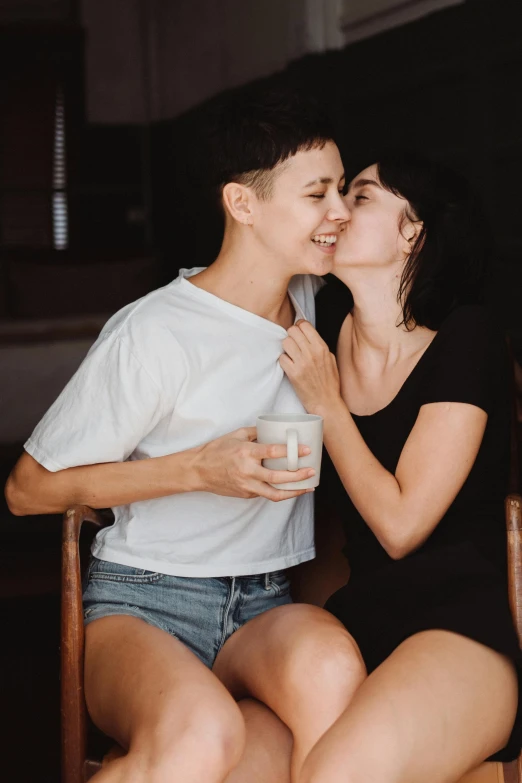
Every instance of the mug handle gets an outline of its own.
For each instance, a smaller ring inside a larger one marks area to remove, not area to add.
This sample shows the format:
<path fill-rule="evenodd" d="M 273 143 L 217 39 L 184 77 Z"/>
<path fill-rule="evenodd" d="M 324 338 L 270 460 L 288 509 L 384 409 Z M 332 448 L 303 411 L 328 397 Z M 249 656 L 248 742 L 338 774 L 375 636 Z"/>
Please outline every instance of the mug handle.
<path fill-rule="evenodd" d="M 286 433 L 287 437 L 287 470 L 293 472 L 298 470 L 298 432 L 294 429 L 287 429 Z"/>

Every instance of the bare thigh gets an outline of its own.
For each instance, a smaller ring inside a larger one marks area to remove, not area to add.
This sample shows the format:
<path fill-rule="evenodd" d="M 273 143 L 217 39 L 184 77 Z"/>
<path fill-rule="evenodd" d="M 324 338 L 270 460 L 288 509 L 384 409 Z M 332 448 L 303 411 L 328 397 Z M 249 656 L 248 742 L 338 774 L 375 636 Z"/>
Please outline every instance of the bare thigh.
<path fill-rule="evenodd" d="M 430 783 L 450 783 L 503 747 L 509 738 L 517 708 L 517 679 L 513 664 L 502 655 L 472 640 L 449 632 L 434 630 L 418 634 L 405 641 L 361 686 L 345 711 L 307 757 L 300 780 L 304 783 L 419 783 L 429 777 Z"/>
<path fill-rule="evenodd" d="M 223 761 L 222 756 L 228 752 L 230 757 L 222 768 L 231 768 L 238 761 L 243 748 L 244 726 L 238 707 L 223 685 L 183 644 L 165 632 L 137 618 L 126 616 L 110 616 L 92 622 L 86 629 L 85 686 L 88 710 L 96 724 L 129 751 L 129 757 L 140 761 L 156 759 L 168 765 L 171 754 L 180 770 L 185 763 L 195 766 L 200 760 L 185 759 L 187 749 L 201 737 L 208 759 L 215 751 L 219 765 Z"/>

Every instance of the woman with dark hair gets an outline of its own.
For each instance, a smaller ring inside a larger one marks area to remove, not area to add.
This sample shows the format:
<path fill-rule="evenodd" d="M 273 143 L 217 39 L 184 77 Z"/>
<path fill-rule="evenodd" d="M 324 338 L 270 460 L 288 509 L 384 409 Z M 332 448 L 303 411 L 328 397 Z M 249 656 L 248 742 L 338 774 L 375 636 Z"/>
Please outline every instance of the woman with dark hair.
<path fill-rule="evenodd" d="M 520 653 L 508 605 L 503 499 L 507 488 L 509 445 L 508 363 L 503 340 L 482 304 L 489 249 L 481 211 L 467 184 L 459 176 L 437 165 L 402 156 L 384 159 L 362 171 L 350 184 L 346 198 L 350 216 L 338 244 L 333 272 L 338 281 L 325 287 L 318 298 L 318 332 L 305 320 L 290 328 L 280 362 L 308 412 L 323 415 L 328 464 L 318 497 L 338 512 L 344 524 L 351 579 L 326 602 L 326 608 L 345 624 L 366 667 L 339 717 L 308 754 L 299 783 L 342 783 L 367 780 L 382 783 L 451 783 L 488 757 L 500 760 L 515 759 L 521 745 L 517 700 Z"/>

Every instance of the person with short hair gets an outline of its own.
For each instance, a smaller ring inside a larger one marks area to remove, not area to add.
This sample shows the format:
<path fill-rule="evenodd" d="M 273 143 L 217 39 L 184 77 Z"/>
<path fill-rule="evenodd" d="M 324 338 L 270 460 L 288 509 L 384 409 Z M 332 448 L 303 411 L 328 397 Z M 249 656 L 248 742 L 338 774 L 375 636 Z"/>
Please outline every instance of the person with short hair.
<path fill-rule="evenodd" d="M 75 504 L 114 508 L 115 523 L 99 532 L 93 546 L 84 597 L 86 631 L 85 690 L 88 709 L 95 723 L 128 752 L 110 763 L 93 778 L 100 783 L 218 783 L 248 765 L 248 782 L 288 780 L 289 738 L 274 715 L 251 700 L 239 706 L 211 669 L 219 650 L 252 619 L 291 602 L 286 568 L 314 558 L 313 496 L 308 490 L 283 491 L 271 485 L 308 478 L 313 470 L 271 471 L 262 466 L 262 459 L 286 456 L 286 446 L 256 444 L 255 417 L 264 412 L 301 413 L 304 409 L 278 362 L 288 330 L 299 318 L 314 322 L 314 299 L 320 277 L 331 270 L 337 241 L 348 212 L 343 200 L 344 170 L 329 122 L 313 102 L 293 93 L 256 90 L 231 96 L 215 114 L 211 130 L 216 148 L 212 163 L 225 217 L 224 239 L 218 256 L 209 268 L 183 269 L 172 283 L 123 308 L 109 320 L 82 365 L 31 435 L 5 489 L 13 514 L 58 513 Z M 311 717 L 295 741 L 301 758 L 337 715 L 318 701 L 339 687 L 331 673 L 342 669 L 347 633 L 336 619 L 307 607 L 307 628 L 316 626 L 322 661 L 316 668 L 314 687 L 295 707 Z M 287 623 L 288 654 L 270 662 L 274 675 L 300 677 L 297 632 Z M 264 649 L 263 627 L 254 625 L 237 654 L 248 662 L 250 648 Z M 266 755 L 264 737 L 275 737 Z"/>

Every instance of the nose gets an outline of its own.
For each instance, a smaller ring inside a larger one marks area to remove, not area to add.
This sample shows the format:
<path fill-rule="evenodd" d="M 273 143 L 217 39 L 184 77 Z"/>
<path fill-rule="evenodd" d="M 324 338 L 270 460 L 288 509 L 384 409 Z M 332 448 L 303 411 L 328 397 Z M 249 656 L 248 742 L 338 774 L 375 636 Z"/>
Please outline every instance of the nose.
<path fill-rule="evenodd" d="M 347 222 L 352 217 L 346 200 L 341 194 L 337 194 L 337 198 L 331 208 L 328 217 L 331 220 L 340 223 Z"/>

